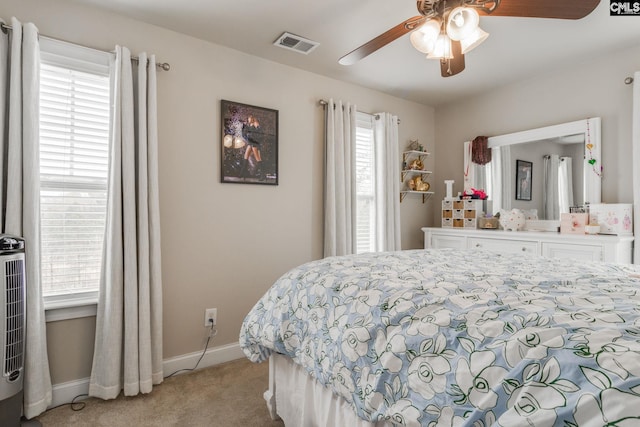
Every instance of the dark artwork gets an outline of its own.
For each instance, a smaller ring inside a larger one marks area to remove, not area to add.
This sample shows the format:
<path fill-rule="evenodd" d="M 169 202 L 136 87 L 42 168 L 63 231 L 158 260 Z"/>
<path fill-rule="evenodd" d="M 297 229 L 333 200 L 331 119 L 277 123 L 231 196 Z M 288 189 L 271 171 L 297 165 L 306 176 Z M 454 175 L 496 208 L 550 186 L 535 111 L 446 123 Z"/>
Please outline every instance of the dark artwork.
<path fill-rule="evenodd" d="M 222 148 L 221 182 L 234 183 L 268 184 L 278 185 L 278 110 L 268 109 L 225 100 L 221 100 Z"/>
<path fill-rule="evenodd" d="M 516 160 L 516 200 L 532 201 L 532 162 L 525 161 L 521 160 Z"/>

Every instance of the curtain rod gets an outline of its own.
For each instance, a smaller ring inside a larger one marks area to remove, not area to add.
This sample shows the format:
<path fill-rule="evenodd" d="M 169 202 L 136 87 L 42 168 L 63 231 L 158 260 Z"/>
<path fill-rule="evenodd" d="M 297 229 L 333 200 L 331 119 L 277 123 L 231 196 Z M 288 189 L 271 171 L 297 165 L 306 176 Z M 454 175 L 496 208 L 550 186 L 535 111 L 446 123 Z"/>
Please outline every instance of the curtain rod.
<path fill-rule="evenodd" d="M 321 99 L 320 101 L 319 99 L 319 106 L 320 104 L 323 108 L 327 106 L 328 104 L 329 103 L 325 100 Z M 364 112 L 363 113 L 371 115 L 377 120 L 379 120 L 380 117 L 379 114 L 375 114 Z M 398 117 L 397 122 L 399 124 L 400 124 L 400 120 Z"/>
<path fill-rule="evenodd" d="M 43 35 L 38 32 L 39 36 L 47 38 L 53 40 L 76 45 L 81 47 L 98 51 L 102 52 L 106 52 L 106 51 L 92 47 L 80 44 L 74 42 L 70 42 L 65 40 Z M 156 63 L 156 67 L 165 71 L 170 71 L 170 64 L 166 62 L 163 63 L 161 62 Z M 13 30 L 12 26 L 8 25 L 4 23 L 0 22 L 0 29 L 6 34 L 8 30 L 11 31 Z M 137 63 L 139 62 L 139 58 L 132 55 L 131 60 Z"/>

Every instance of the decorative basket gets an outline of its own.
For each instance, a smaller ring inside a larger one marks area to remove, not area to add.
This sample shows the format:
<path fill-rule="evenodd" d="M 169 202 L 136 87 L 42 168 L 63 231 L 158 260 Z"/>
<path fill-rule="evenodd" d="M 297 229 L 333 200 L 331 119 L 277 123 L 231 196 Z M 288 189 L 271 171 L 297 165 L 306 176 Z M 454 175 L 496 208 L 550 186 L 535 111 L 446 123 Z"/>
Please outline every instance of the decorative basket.
<path fill-rule="evenodd" d="M 478 218 L 478 228 L 483 229 L 498 229 L 499 223 L 499 222 L 498 218 L 493 217 L 491 218 Z"/>

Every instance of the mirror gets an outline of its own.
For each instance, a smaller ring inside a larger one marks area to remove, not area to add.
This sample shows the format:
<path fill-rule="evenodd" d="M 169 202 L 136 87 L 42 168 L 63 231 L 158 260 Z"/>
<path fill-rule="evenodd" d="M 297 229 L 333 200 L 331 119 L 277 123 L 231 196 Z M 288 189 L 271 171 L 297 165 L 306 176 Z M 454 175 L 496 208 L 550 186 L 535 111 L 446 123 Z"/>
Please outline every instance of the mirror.
<path fill-rule="evenodd" d="M 484 189 L 489 196 L 487 205 L 489 213 L 495 214 L 501 209 L 509 209 L 516 208 L 524 210 L 528 219 L 549 220 L 559 220 L 561 212 L 569 212 L 570 207 L 601 202 L 601 121 L 599 117 L 582 120 L 488 138 L 488 146 L 491 150 L 491 161 L 483 166 L 471 162 L 471 142 L 465 143 L 464 188 Z"/>

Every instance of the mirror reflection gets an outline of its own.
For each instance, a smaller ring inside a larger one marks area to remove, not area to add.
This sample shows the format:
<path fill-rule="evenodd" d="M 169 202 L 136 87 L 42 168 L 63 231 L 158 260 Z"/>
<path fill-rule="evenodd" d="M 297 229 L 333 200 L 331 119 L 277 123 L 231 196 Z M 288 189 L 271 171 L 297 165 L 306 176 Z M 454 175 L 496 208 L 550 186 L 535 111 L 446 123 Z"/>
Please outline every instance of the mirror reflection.
<path fill-rule="evenodd" d="M 489 197 L 487 205 L 488 213 L 494 214 L 503 209 L 522 208 L 528 219 L 549 220 L 559 220 L 561 213 L 569 212 L 571 207 L 600 202 L 600 176 L 595 171 L 595 151 L 599 159 L 600 147 L 599 118 L 587 120 L 489 138 L 488 147 L 491 151 L 491 161 L 482 166 L 470 160 L 470 144 L 465 146 L 465 190 L 469 188 L 485 189 Z M 526 169 L 518 170 L 517 165 L 526 165 Z"/>

